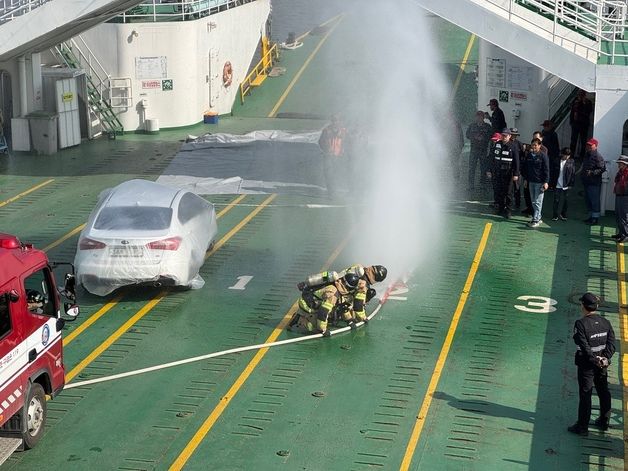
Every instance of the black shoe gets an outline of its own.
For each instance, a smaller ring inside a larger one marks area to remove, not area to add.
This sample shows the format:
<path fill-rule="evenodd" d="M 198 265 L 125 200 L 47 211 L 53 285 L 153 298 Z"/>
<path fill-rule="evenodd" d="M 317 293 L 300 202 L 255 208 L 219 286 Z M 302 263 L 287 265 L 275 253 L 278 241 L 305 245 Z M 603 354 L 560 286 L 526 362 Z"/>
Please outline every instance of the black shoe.
<path fill-rule="evenodd" d="M 553 216 L 551 220 L 554 221 L 558 221 L 559 219 L 556 215 L 554 218 Z"/>
<path fill-rule="evenodd" d="M 350 323 L 348 324 L 351 330 L 355 330 L 357 327 L 355 321 L 350 321 L 352 322 L 348 322 Z"/>
<path fill-rule="evenodd" d="M 511 212 L 508 210 L 506 210 L 505 212 L 504 210 L 503 217 L 506 219 L 510 219 L 511 217 Z"/>
<path fill-rule="evenodd" d="M 622 238 L 622 235 L 618 233 L 613 235 L 612 234 L 611 238 L 616 239 Z"/>
<path fill-rule="evenodd" d="M 600 417 L 594 421 L 594 425 L 600 430 L 603 431 L 607 431 L 609 428 L 609 418 L 605 417 Z"/>
<path fill-rule="evenodd" d="M 572 433 L 582 436 L 588 436 L 588 429 L 580 426 L 577 422 L 573 425 L 568 427 L 567 430 Z"/>
<path fill-rule="evenodd" d="M 592 218 L 586 223 L 589 225 L 598 225 L 598 218 Z"/>
<path fill-rule="evenodd" d="M 323 332 L 322 331 L 322 336 L 325 337 L 330 337 L 331 334 L 329 329 L 328 329 Z"/>
<path fill-rule="evenodd" d="M 559 218 L 561 221 L 566 221 L 567 219 L 567 217 L 562 215 L 560 215 Z"/>
<path fill-rule="evenodd" d="M 620 237 L 615 239 L 616 243 L 623 243 L 627 241 L 628 239 L 628 237 L 623 236 L 625 237 Z"/>

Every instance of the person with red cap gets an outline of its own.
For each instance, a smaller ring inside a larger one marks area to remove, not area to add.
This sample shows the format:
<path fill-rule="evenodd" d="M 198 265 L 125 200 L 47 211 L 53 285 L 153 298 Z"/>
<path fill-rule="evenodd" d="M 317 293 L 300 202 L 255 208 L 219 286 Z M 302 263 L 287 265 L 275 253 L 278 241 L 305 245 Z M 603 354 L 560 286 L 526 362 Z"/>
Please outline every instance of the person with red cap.
<path fill-rule="evenodd" d="M 508 220 L 511 216 L 512 207 L 514 196 L 514 186 L 518 180 L 520 173 L 519 146 L 511 142 L 512 133 L 509 128 L 504 128 L 501 134 L 501 140 L 495 143 L 492 153 L 491 171 L 487 174 L 492 179 L 496 204 L 496 214 L 501 214 Z"/>
<path fill-rule="evenodd" d="M 617 233 L 612 236 L 616 241 L 618 243 L 623 243 L 628 240 L 628 156 L 622 154 L 617 161 L 618 165 L 618 171 L 615 177 L 614 189 L 615 197 L 615 211 L 617 227 Z"/>
<path fill-rule="evenodd" d="M 581 176 L 584 188 L 585 201 L 589 216 L 584 222 L 590 225 L 597 225 L 600 214 L 600 199 L 602 179 L 602 175 L 606 169 L 605 162 L 603 158 L 597 150 L 598 142 L 595 138 L 591 138 L 586 143 L 587 151 L 583 163 Z"/>

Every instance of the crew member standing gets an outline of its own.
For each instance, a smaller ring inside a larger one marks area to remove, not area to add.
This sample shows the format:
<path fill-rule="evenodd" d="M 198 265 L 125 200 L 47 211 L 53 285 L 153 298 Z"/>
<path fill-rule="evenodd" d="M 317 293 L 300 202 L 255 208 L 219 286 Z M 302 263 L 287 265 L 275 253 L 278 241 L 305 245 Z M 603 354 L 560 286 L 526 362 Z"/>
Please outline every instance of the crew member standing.
<path fill-rule="evenodd" d="M 333 115 L 330 124 L 322 130 L 319 140 L 319 145 L 322 152 L 324 161 L 323 163 L 327 189 L 329 198 L 337 196 L 338 188 L 338 172 L 342 173 L 340 158 L 341 160 L 345 153 L 345 142 L 347 131 L 343 126 L 338 115 Z"/>
<path fill-rule="evenodd" d="M 617 233 L 612 236 L 616 241 L 618 243 L 622 243 L 628 240 L 628 156 L 623 155 L 616 161 L 618 164 L 618 171 L 615 177 L 614 194 L 615 192 L 615 210 L 617 229 Z"/>
<path fill-rule="evenodd" d="M 491 165 L 491 171 L 488 175 L 492 178 L 496 203 L 496 212 L 503 215 L 507 219 L 511 217 L 511 211 L 513 200 L 513 192 L 514 184 L 518 181 L 520 173 L 520 169 L 518 145 L 513 145 L 510 141 L 511 137 L 511 133 L 510 129 L 506 128 L 501 132 L 501 140 L 496 143 L 493 149 L 493 157 Z"/>
<path fill-rule="evenodd" d="M 568 431 L 580 435 L 588 435 L 588 429 L 591 413 L 591 405 L 592 389 L 594 385 L 600 402 L 600 416 L 593 422 L 600 430 L 604 431 L 608 429 L 611 410 L 611 395 L 608 388 L 607 371 L 611 358 L 615 351 L 615 336 L 612 326 L 608 320 L 597 314 L 599 298 L 591 293 L 586 293 L 580 298 L 582 317 L 575 322 L 573 338 L 577 346 L 575 358 L 575 363 L 578 367 L 579 403 L 578 412 L 578 422 L 568 427 Z"/>
<path fill-rule="evenodd" d="M 498 100 L 494 98 L 490 100 L 488 105 L 492 112 L 490 116 L 490 120 L 493 132 L 500 132 L 507 127 L 505 117 L 503 112 L 499 106 Z"/>
<path fill-rule="evenodd" d="M 481 175 L 480 182 L 484 183 L 486 179 L 486 157 L 488 145 L 492 130 L 491 125 L 484 121 L 484 112 L 477 111 L 475 117 L 475 121 L 469 125 L 466 131 L 466 136 L 470 143 L 468 178 L 468 189 L 471 190 L 475 187 L 475 175 L 478 162 L 479 162 Z"/>

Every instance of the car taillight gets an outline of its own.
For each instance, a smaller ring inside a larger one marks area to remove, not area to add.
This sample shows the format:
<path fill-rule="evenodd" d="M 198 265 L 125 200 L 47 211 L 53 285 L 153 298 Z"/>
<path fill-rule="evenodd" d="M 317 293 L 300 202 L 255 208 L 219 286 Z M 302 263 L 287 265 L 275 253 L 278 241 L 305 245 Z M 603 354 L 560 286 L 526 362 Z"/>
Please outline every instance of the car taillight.
<path fill-rule="evenodd" d="M 175 251 L 179 248 L 181 241 L 181 237 L 173 237 L 162 240 L 151 242 L 145 245 L 150 249 L 157 250 L 171 250 Z"/>
<path fill-rule="evenodd" d="M 79 241 L 79 250 L 86 250 L 103 249 L 107 246 L 106 245 L 105 243 L 88 238 L 84 238 Z"/>

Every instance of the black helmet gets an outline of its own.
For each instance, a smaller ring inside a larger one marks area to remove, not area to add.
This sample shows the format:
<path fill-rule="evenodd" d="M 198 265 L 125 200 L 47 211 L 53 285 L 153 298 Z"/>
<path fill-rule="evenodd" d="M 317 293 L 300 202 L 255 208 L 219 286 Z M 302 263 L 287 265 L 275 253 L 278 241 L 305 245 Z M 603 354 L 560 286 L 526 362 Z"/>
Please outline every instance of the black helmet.
<path fill-rule="evenodd" d="M 360 279 L 360 277 L 353 273 L 347 273 L 343 278 L 344 281 L 348 288 L 356 288 Z"/>
<path fill-rule="evenodd" d="M 374 272 L 374 277 L 376 282 L 380 282 L 384 280 L 385 279 L 387 275 L 387 268 L 381 265 L 373 265 L 372 268 Z"/>
<path fill-rule="evenodd" d="M 28 289 L 27 291 L 26 289 L 27 302 L 30 303 L 42 303 L 44 302 L 44 298 L 42 294 L 38 291 L 30 289 Z"/>

